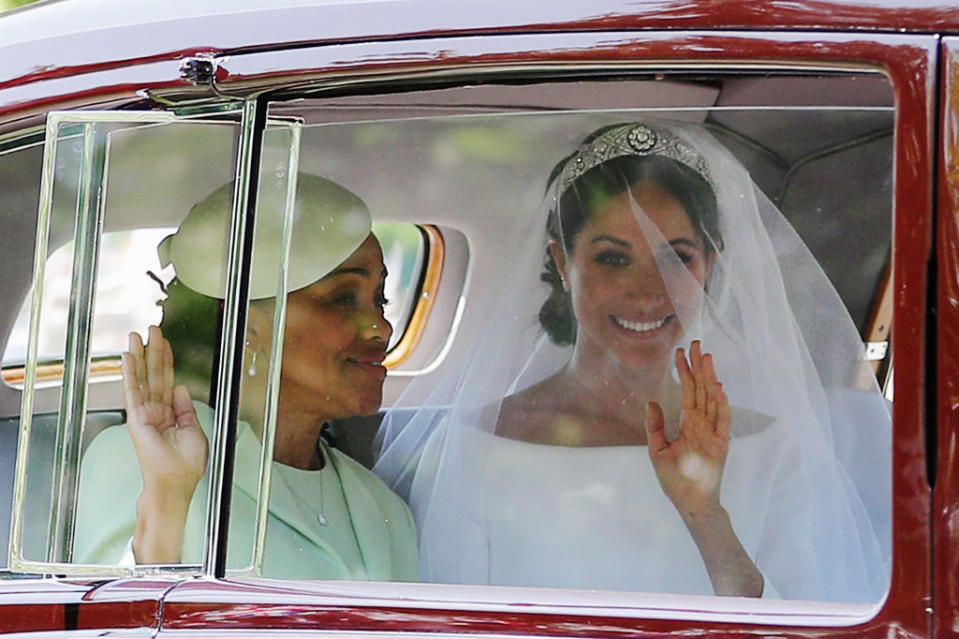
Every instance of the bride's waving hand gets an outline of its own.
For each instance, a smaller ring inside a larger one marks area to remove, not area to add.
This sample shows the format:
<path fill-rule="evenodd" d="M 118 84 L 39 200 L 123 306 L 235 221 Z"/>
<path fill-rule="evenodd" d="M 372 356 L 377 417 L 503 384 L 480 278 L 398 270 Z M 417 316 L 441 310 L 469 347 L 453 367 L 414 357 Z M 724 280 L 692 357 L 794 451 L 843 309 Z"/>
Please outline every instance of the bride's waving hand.
<path fill-rule="evenodd" d="M 700 551 L 716 595 L 761 596 L 763 589 L 763 578 L 734 532 L 728 514 L 720 503 L 720 487 L 729 445 L 731 418 L 729 402 L 716 376 L 711 355 L 702 353 L 700 341 L 692 341 L 688 362 L 682 348 L 676 350 L 675 363 L 680 379 L 682 402 L 678 435 L 673 442 L 667 440 L 663 410 L 657 402 L 649 402 L 645 423 L 649 456 L 662 489 L 678 511 Z"/>
<path fill-rule="evenodd" d="M 673 442 L 668 441 L 662 409 L 657 402 L 650 402 L 647 409 L 646 426 L 649 455 L 663 490 L 684 517 L 694 516 L 718 507 L 722 474 L 728 450 L 731 419 L 729 401 L 716 377 L 711 355 L 702 353 L 700 341 L 694 341 L 691 346 L 688 362 L 682 348 L 676 350 L 675 361 L 681 385 L 682 404 L 678 434 Z"/>

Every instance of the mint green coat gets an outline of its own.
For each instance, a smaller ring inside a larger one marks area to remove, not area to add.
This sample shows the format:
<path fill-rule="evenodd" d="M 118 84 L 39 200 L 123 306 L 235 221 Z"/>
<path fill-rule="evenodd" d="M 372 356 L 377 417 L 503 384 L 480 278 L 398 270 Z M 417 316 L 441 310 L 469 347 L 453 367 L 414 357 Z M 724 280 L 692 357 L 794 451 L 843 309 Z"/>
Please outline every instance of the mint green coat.
<path fill-rule="evenodd" d="M 338 451 L 324 445 L 323 449 L 328 462 L 322 471 L 303 471 L 274 462 L 263 570 L 263 576 L 292 579 L 417 580 L 418 574 L 415 527 L 407 505 L 365 467 Z M 142 480 L 133 446 L 125 425 L 106 429 L 92 442 L 82 461 L 74 546 L 74 563 L 115 564 L 133 560 L 130 551 L 136 516 L 136 501 L 142 489 Z M 247 424 L 241 421 L 238 426 L 228 551 L 228 567 L 242 569 L 251 563 L 261 443 Z M 205 539 L 205 515 L 209 484 L 205 474 L 192 500 L 185 532 L 182 558 L 184 563 L 201 563 Z M 209 406 L 195 402 L 198 418 L 209 438 L 214 413 Z"/>

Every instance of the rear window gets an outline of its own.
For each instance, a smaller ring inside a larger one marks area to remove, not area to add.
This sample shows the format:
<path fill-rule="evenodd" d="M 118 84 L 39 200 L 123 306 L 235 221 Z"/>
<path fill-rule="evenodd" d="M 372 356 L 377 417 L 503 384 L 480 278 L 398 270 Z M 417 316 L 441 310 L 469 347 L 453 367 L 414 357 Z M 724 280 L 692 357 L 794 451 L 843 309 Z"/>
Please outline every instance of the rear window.
<path fill-rule="evenodd" d="M 103 234 L 101 248 L 100 275 L 97 281 L 96 302 L 91 338 L 92 375 L 104 379 L 115 379 L 119 373 L 118 355 L 127 348 L 127 334 L 159 323 L 163 312 L 158 303 L 164 296 L 165 283 L 174 277 L 172 268 L 161 268 L 156 249 L 162 239 L 177 229 L 166 227 L 111 232 Z M 414 224 L 380 223 L 373 229 L 381 242 L 389 272 L 387 317 L 394 327 L 391 348 L 401 341 L 418 300 L 418 290 L 424 270 L 429 249 L 421 231 Z M 38 346 L 38 361 L 44 365 L 46 383 L 59 382 L 64 354 L 63 350 L 70 300 L 70 287 L 74 255 L 73 242 L 55 249 L 47 261 Z M 7 342 L 2 362 L 4 381 L 15 387 L 21 387 L 29 332 L 31 301 L 29 297 L 23 303 Z"/>

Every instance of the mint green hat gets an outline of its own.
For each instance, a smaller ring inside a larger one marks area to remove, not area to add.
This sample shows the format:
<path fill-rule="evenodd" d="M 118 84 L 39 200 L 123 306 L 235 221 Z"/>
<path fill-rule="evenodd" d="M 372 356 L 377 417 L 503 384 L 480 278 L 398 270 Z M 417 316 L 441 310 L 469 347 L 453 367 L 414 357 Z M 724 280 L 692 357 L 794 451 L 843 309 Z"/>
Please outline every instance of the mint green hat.
<path fill-rule="evenodd" d="M 287 293 L 303 288 L 322 278 L 352 254 L 365 240 L 371 231 L 372 223 L 370 212 L 361 199 L 352 192 L 325 178 L 302 173 L 298 175 L 287 280 Z M 158 247 L 161 265 L 172 264 L 180 281 L 193 290 L 210 297 L 223 298 L 225 294 L 230 221 L 234 186 L 232 182 L 219 188 L 194 205 L 176 232 L 163 239 Z M 261 186 L 257 210 L 249 298 L 256 299 L 275 297 L 281 260 L 282 230 L 286 188 Z"/>

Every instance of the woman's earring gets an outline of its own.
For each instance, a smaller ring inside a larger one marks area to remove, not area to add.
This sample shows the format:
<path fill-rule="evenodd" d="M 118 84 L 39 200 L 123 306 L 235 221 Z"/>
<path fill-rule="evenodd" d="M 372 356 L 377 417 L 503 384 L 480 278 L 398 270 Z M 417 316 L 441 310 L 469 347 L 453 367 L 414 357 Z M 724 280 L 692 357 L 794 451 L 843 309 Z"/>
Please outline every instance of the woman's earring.
<path fill-rule="evenodd" d="M 569 285 L 567 281 L 563 278 L 561 276 L 561 284 L 563 291 L 568 293 L 569 291 Z"/>
<path fill-rule="evenodd" d="M 254 351 L 252 356 L 250 365 L 248 371 L 249 376 L 254 377 L 258 372 L 256 364 L 257 351 Z"/>

